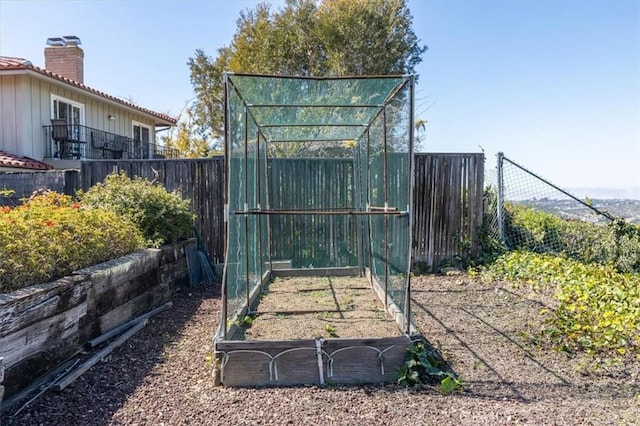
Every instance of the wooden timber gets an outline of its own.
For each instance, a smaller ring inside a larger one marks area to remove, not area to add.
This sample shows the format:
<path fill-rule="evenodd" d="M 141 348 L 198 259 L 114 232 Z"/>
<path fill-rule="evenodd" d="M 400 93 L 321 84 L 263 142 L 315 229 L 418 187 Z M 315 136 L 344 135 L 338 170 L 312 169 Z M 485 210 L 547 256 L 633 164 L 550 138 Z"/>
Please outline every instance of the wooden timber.
<path fill-rule="evenodd" d="M 336 276 L 356 276 L 360 274 L 360 269 L 357 267 L 336 267 L 332 268 L 298 268 L 286 269 L 272 270 L 270 274 L 274 277 L 302 277 L 306 276 L 311 277 Z"/>
<path fill-rule="evenodd" d="M 2 403 L 4 395 L 4 388 L 3 384 L 4 380 L 4 367 L 3 358 L 0 357 L 0 407 L 2 407 Z"/>
<path fill-rule="evenodd" d="M 11 398 L 39 377 L 44 375 L 77 354 L 86 342 L 170 300 L 175 286 L 188 280 L 188 273 L 184 259 L 185 245 L 194 242 L 181 242 L 169 248 L 147 250 L 77 271 L 73 275 L 48 283 L 36 285 L 0 295 L 0 358 L 4 358 L 5 380 L 3 384 L 6 396 Z"/>

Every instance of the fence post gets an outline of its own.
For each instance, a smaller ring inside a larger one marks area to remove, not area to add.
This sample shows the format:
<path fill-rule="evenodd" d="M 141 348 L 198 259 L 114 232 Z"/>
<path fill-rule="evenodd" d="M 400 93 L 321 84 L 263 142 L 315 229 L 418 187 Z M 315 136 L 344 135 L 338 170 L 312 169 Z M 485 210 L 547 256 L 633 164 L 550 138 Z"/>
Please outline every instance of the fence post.
<path fill-rule="evenodd" d="M 66 170 L 63 175 L 64 181 L 64 194 L 72 196 L 76 194 L 77 190 L 81 188 L 80 181 L 80 174 L 78 170 Z"/>
<path fill-rule="evenodd" d="M 496 204 L 498 227 L 498 237 L 500 242 L 504 244 L 505 243 L 504 228 L 504 217 L 503 213 L 504 193 L 503 166 L 503 162 L 504 156 L 503 152 L 498 152 L 497 157 L 497 197 Z"/>

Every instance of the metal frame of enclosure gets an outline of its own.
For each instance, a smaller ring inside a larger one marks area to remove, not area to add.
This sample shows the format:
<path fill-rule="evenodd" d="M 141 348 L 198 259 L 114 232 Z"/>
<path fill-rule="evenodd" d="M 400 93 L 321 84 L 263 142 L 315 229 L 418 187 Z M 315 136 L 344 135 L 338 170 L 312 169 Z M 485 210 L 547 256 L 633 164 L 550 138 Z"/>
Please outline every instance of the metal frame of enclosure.
<path fill-rule="evenodd" d="M 387 310 L 399 325 L 402 355 L 415 329 L 410 322 L 410 276 L 412 243 L 414 76 L 378 76 L 335 78 L 307 78 L 226 73 L 224 77 L 225 97 L 225 136 L 226 192 L 225 209 L 227 244 L 222 290 L 222 316 L 214 343 L 219 370 L 230 365 L 229 352 L 248 353 L 256 349 L 259 342 L 234 341 L 237 324 L 253 310 L 266 283 L 275 275 L 312 276 L 346 275 L 366 276 Z M 224 384 L 279 384 L 272 378 L 254 383 L 220 381 Z M 268 354 L 270 370 L 277 355 Z M 380 360 L 387 349 L 378 349 Z M 244 368 L 251 363 L 246 360 L 240 363 Z M 288 341 L 289 345 L 298 346 L 300 342 Z M 347 377 L 344 382 L 357 381 Z"/>

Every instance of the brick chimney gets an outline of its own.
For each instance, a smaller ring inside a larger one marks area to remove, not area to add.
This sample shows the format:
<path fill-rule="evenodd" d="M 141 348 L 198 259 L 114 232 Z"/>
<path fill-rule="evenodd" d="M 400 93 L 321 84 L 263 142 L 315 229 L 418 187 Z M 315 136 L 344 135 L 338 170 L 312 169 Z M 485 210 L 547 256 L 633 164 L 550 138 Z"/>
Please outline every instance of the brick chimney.
<path fill-rule="evenodd" d="M 45 69 L 64 77 L 79 83 L 83 83 L 84 65 L 83 67 L 84 52 L 79 46 L 81 43 L 79 38 L 75 36 L 65 36 L 61 37 L 49 38 L 47 42 L 48 47 L 45 48 Z"/>

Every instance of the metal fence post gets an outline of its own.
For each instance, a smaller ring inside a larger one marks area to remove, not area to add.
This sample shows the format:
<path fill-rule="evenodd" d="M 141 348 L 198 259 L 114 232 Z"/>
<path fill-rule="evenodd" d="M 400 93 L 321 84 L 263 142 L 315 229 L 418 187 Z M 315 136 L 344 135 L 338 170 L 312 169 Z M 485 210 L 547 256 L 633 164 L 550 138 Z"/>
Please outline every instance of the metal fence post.
<path fill-rule="evenodd" d="M 496 204 L 498 228 L 498 237 L 500 242 L 504 244 L 505 243 L 503 206 L 504 200 L 504 190 L 503 167 L 503 163 L 504 155 L 501 151 L 497 155 L 497 197 Z"/>

